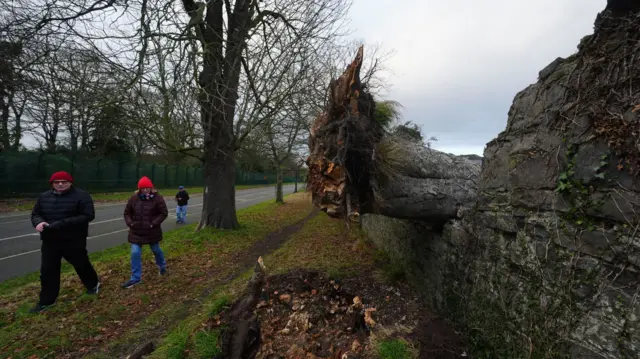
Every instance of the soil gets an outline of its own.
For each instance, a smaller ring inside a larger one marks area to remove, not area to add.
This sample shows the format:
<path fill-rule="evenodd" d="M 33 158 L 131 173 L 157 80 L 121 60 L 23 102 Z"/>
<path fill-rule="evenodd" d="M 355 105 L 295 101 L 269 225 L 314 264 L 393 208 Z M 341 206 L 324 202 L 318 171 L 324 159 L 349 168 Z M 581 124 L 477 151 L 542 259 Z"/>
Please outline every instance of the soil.
<path fill-rule="evenodd" d="M 405 338 L 409 341 L 418 344 L 417 353 L 419 358 L 468 358 L 462 340 L 447 322 L 431 314 L 406 283 L 393 285 L 381 284 L 368 275 L 334 281 L 321 273 L 303 270 L 297 270 L 288 273 L 269 277 L 262 299 L 258 305 L 257 313 L 261 323 L 262 345 L 257 358 L 264 359 L 287 358 L 340 358 L 371 358 L 376 350 L 370 336 L 390 338 Z"/>

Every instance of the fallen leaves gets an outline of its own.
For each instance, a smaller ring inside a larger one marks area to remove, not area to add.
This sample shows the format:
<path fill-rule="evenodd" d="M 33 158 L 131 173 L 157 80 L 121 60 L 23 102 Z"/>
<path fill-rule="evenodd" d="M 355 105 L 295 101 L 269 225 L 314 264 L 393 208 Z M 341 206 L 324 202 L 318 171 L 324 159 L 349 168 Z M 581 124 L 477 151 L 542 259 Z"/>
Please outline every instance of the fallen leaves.
<path fill-rule="evenodd" d="M 373 317 L 376 309 L 364 303 L 363 297 L 349 295 L 339 282 L 324 279 L 320 274 L 312 279 L 298 277 L 286 282 L 270 279 L 270 284 L 276 288 L 272 292 L 277 300 L 263 299 L 256 308 L 260 319 L 263 344 L 257 358 L 279 357 L 296 358 L 359 358 L 365 347 L 366 334 L 376 323 Z M 354 321 L 362 324 L 355 328 Z"/>

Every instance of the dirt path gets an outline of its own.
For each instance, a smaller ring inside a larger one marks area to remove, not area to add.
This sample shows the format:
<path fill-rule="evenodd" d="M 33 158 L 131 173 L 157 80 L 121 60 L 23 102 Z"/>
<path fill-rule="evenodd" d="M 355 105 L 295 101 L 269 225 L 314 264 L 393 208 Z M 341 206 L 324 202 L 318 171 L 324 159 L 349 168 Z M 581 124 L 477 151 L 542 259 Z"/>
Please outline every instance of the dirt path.
<path fill-rule="evenodd" d="M 179 306 L 180 313 L 171 317 L 175 323 L 185 319 L 190 314 L 190 310 L 194 308 L 219 287 L 229 283 L 252 267 L 259 256 L 265 256 L 270 254 L 282 246 L 292 235 L 300 230 L 307 222 L 318 214 L 319 211 L 315 206 L 305 218 L 293 224 L 271 233 L 262 239 L 255 243 L 249 248 L 235 253 L 232 257 L 231 261 L 237 264 L 226 274 L 223 268 L 214 267 L 206 273 L 207 288 L 199 295 L 195 298 L 189 299 L 181 302 Z M 134 341 L 122 344 L 108 350 L 113 357 L 120 357 L 125 356 L 134 351 L 144 340 L 152 337 L 154 341 L 161 338 L 170 328 L 167 328 L 167 323 L 159 322 L 154 327 L 145 329 L 138 341 Z M 213 279 L 216 277 L 220 279 Z"/>
<path fill-rule="evenodd" d="M 234 261 L 238 263 L 239 269 L 225 278 L 218 281 L 202 293 L 200 300 L 212 293 L 216 286 L 227 284 L 246 271 L 253 267 L 256 261 L 260 256 L 264 257 L 272 253 L 283 245 L 292 235 L 300 230 L 306 223 L 320 212 L 315 206 L 303 220 L 291 225 L 283 228 L 278 231 L 271 233 L 261 240 L 254 244 L 251 248 L 238 252 L 234 256 Z M 210 273 L 211 277 L 214 273 Z"/>

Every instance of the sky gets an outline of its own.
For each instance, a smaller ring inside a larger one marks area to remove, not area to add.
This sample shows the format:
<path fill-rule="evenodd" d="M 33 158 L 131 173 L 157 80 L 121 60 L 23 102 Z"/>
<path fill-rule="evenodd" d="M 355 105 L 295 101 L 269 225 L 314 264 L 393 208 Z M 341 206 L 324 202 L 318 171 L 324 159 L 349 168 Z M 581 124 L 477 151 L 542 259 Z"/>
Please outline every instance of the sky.
<path fill-rule="evenodd" d="M 431 146 L 448 153 L 482 155 L 485 144 L 497 136 L 506 126 L 508 110 L 516 93 L 537 81 L 538 72 L 557 57 L 566 57 L 574 53 L 581 38 L 592 33 L 595 17 L 606 5 L 606 0 L 355 0 L 349 14 L 352 38 L 365 42 L 365 56 L 367 56 L 367 44 L 377 44 L 395 53 L 386 63 L 390 88 L 383 98 L 400 102 L 404 108 L 404 119 L 420 125 L 426 138 L 434 136 L 438 139 Z M 31 138 L 25 138 L 24 145 L 31 146 L 38 144 Z"/>
<path fill-rule="evenodd" d="M 505 129 L 509 109 L 516 93 L 537 81 L 538 72 L 558 57 L 566 57 L 574 53 L 581 38 L 592 33 L 595 16 L 605 8 L 607 0 L 355 0 L 349 15 L 354 37 L 364 41 L 366 58 L 366 44 L 381 43 L 384 48 L 395 52 L 386 65 L 391 71 L 387 76 L 392 86 L 384 98 L 399 101 L 404 106 L 404 119 L 421 125 L 425 137 L 435 136 L 437 140 L 432 147 L 448 153 L 482 155 L 485 145 Z"/>

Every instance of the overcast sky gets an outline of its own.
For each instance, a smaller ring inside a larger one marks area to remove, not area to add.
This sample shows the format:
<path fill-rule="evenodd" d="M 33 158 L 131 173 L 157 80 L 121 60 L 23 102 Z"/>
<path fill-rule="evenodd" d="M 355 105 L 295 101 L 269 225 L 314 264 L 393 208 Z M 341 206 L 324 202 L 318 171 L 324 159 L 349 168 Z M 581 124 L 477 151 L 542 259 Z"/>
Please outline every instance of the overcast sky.
<path fill-rule="evenodd" d="M 382 43 L 386 48 L 395 50 L 395 56 L 389 60 L 388 67 L 394 72 L 390 79 L 393 85 L 386 96 L 403 104 L 405 108 L 404 119 L 421 125 L 426 136 L 437 136 L 434 148 L 457 154 L 482 154 L 485 144 L 506 128 L 508 110 L 516 93 L 537 80 L 538 72 L 557 57 L 567 57 L 576 51 L 580 38 L 593 32 L 593 23 L 598 12 L 605 8 L 607 0 L 355 0 L 350 15 L 354 36 L 368 43 Z"/>
<path fill-rule="evenodd" d="M 537 80 L 537 73 L 557 57 L 566 57 L 574 53 L 581 38 L 592 33 L 595 17 L 606 5 L 606 0 L 355 0 L 350 12 L 352 37 L 370 44 L 378 43 L 396 54 L 385 64 L 392 72 L 387 76 L 392 86 L 385 97 L 400 102 L 404 107 L 404 119 L 421 125 L 425 137 L 437 136 L 434 148 L 457 154 L 482 154 L 485 144 L 505 128 L 509 108 L 516 93 Z M 34 138 L 24 138 L 27 146 L 37 145 Z"/>

